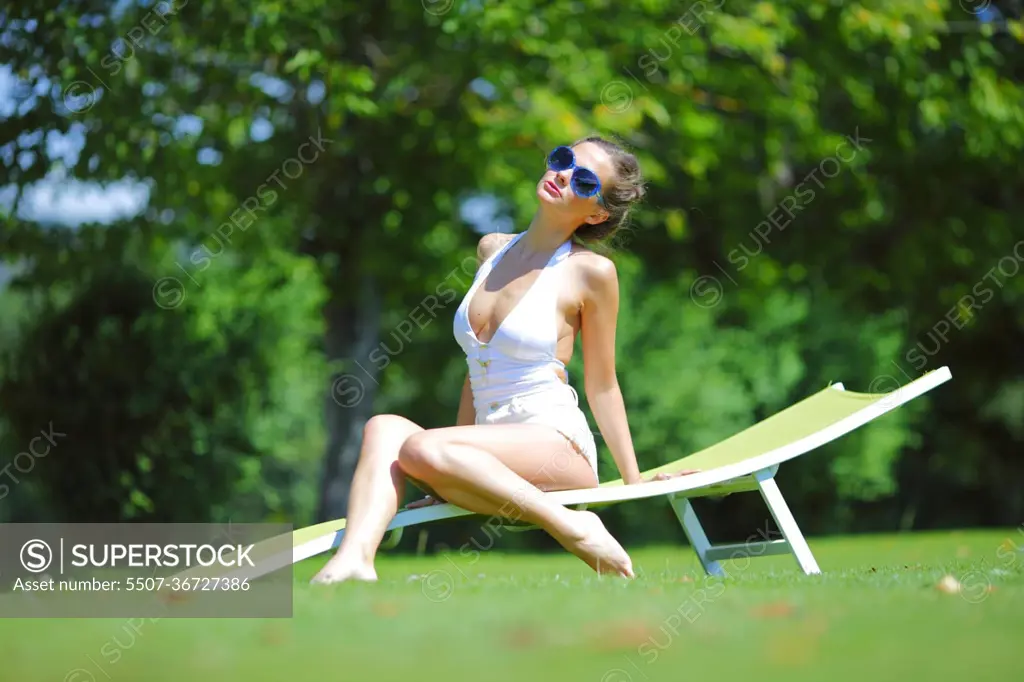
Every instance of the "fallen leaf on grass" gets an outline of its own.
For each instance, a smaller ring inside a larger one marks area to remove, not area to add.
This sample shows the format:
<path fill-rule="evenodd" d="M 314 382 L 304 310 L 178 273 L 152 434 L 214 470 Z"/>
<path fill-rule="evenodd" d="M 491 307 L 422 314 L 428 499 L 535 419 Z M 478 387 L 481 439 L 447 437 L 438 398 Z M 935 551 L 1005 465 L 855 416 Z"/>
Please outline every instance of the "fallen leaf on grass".
<path fill-rule="evenodd" d="M 794 607 L 788 602 L 780 601 L 759 605 L 750 610 L 750 614 L 756 617 L 763 618 L 769 618 L 786 617 L 790 615 L 794 612 Z"/>
<path fill-rule="evenodd" d="M 182 591 L 166 590 L 161 592 L 160 596 L 160 600 L 166 604 L 181 603 L 189 600 L 190 598 L 189 593 Z"/>
<path fill-rule="evenodd" d="M 372 605 L 371 609 L 374 614 L 381 617 L 393 617 L 399 615 L 400 609 L 396 603 L 392 602 L 380 602 Z"/>
<path fill-rule="evenodd" d="M 616 622 L 610 622 L 588 625 L 586 629 L 587 640 L 597 648 L 605 651 L 626 649 L 633 650 L 649 640 L 654 632 L 649 624 L 641 620 L 625 620 Z"/>
<path fill-rule="evenodd" d="M 525 625 L 519 625 L 505 632 L 502 638 L 503 642 L 508 646 L 515 649 L 532 648 L 544 640 L 536 630 L 538 629 Z"/>
<path fill-rule="evenodd" d="M 288 634 L 284 629 L 278 626 L 269 626 L 261 630 L 259 640 L 262 645 L 275 646 L 286 643 L 288 639 Z"/>
<path fill-rule="evenodd" d="M 767 660 L 771 663 L 785 667 L 803 667 L 814 663 L 817 656 L 821 634 L 824 630 L 810 630 L 806 628 L 800 628 L 799 632 L 789 632 L 776 634 L 768 638 L 764 651 Z"/>
<path fill-rule="evenodd" d="M 817 638 L 824 634 L 829 628 L 829 621 L 823 614 L 817 614 L 812 616 L 808 616 L 800 625 L 801 629 L 806 636 Z"/>
<path fill-rule="evenodd" d="M 937 584 L 936 588 L 941 592 L 949 594 L 959 593 L 961 588 L 959 581 L 954 576 L 946 574 Z"/>
<path fill-rule="evenodd" d="M 786 667 L 806 666 L 814 661 L 817 647 L 812 647 L 806 639 L 799 636 L 777 637 L 769 639 L 769 644 L 766 648 L 766 657 L 772 663 Z"/>

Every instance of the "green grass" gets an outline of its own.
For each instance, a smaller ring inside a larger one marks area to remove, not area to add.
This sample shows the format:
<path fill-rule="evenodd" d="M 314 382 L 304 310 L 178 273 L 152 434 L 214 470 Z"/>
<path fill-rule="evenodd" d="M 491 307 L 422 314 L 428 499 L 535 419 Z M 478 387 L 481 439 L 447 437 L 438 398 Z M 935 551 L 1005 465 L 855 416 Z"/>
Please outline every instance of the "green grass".
<path fill-rule="evenodd" d="M 640 576 L 631 583 L 596 576 L 570 555 L 524 556 L 482 552 L 479 556 L 381 557 L 379 583 L 312 587 L 305 583 L 327 556 L 295 567 L 294 618 L 275 620 L 164 619 L 142 623 L 134 634 L 124 619 L 0 620 L 1 679 L 21 682 L 160 681 L 439 680 L 589 680 L 595 682 L 641 682 L 647 680 L 747 679 L 799 681 L 1019 680 L 1024 638 L 1024 551 L 1024 528 L 993 531 L 809 539 L 824 575 L 805 577 L 787 556 L 726 563 L 730 579 L 706 579 L 689 547 L 659 547 L 631 552 Z M 948 594 L 935 587 L 946 574 L 963 580 L 964 592 Z"/>

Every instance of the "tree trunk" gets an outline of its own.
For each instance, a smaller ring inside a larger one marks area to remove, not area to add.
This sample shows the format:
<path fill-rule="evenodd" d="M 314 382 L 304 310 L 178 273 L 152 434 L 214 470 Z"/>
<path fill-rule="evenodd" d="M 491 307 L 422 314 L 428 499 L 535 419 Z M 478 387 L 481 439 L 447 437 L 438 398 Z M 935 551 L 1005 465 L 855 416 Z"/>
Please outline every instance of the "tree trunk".
<path fill-rule="evenodd" d="M 325 398 L 325 416 L 328 434 L 317 519 L 317 523 L 346 517 L 351 482 L 358 460 L 365 422 L 371 417 L 379 382 L 379 371 L 368 358 L 379 339 L 382 302 L 377 283 L 372 276 L 364 273 L 358 280 L 357 296 L 336 287 L 326 308 L 326 354 L 332 366 L 343 366 L 343 370 L 332 372 L 329 389 Z"/>

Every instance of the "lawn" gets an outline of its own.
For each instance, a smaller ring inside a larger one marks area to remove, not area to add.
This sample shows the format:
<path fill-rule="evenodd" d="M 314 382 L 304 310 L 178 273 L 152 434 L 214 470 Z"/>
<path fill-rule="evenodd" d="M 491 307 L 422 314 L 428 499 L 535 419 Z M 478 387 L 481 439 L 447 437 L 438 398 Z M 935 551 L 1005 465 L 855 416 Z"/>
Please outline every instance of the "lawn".
<path fill-rule="evenodd" d="M 706 579 L 688 546 L 637 549 L 631 553 L 640 577 L 631 583 L 598 577 L 574 557 L 559 554 L 535 556 L 497 554 L 380 558 L 380 583 L 312 587 L 305 583 L 325 557 L 295 567 L 294 618 L 274 620 L 163 619 L 128 623 L 127 619 L 65 620 L 2 619 L 3 682 L 205 681 L 378 680 L 578 680 L 616 682 L 715 678 L 801 681 L 1020 680 L 1024 637 L 1024 527 L 1005 530 L 808 539 L 824 575 L 805 577 L 789 556 L 727 562 L 728 579 Z M 961 582 L 961 590 L 942 578 L 948 575 Z"/>

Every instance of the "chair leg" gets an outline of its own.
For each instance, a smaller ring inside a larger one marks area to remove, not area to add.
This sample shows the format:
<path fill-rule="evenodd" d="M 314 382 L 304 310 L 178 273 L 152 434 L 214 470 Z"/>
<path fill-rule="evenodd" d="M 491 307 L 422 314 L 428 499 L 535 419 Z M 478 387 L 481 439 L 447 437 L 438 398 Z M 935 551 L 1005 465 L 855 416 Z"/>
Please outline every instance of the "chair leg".
<path fill-rule="evenodd" d="M 669 501 L 691 545 L 695 550 L 702 565 L 708 574 L 720 577 L 726 575 L 718 560 L 713 559 L 708 556 L 711 545 L 702 526 L 688 498 L 671 495 Z"/>
<path fill-rule="evenodd" d="M 754 477 L 757 481 L 760 493 L 787 543 L 798 564 L 805 574 L 817 574 L 821 572 L 806 541 L 784 499 L 774 479 L 774 470 L 767 469 L 755 473 Z"/>
<path fill-rule="evenodd" d="M 400 527 L 387 532 L 380 545 L 379 544 L 379 549 L 386 550 L 394 549 L 402 539 L 404 528 Z"/>

